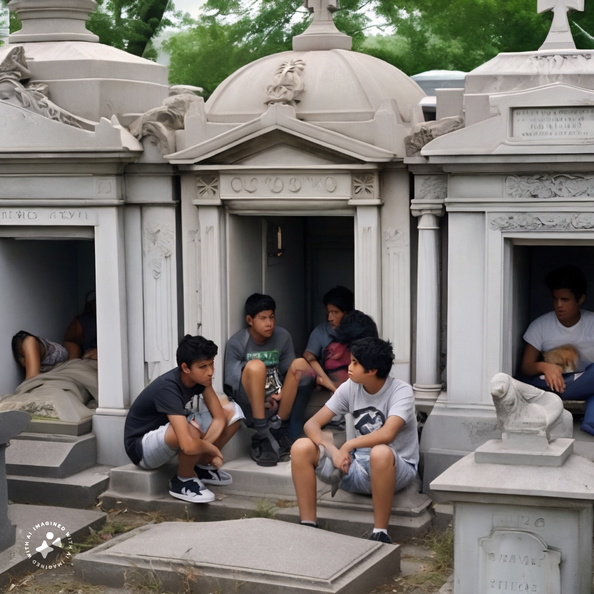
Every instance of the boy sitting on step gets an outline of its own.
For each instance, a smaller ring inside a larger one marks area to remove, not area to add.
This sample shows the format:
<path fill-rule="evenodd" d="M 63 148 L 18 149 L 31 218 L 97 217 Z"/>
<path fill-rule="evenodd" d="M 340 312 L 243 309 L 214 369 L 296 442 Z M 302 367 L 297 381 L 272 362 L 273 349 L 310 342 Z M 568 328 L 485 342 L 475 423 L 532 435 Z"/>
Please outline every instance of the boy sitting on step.
<path fill-rule="evenodd" d="M 372 495 L 374 520 L 374 527 L 369 539 L 388 544 L 392 542 L 388 533 L 389 521 L 394 493 L 410 484 L 416 477 L 419 453 L 415 407 L 412 389 L 409 384 L 389 376 L 394 357 L 391 343 L 371 337 L 357 340 L 350 345 L 351 360 L 348 370 L 348 380 L 339 386 L 327 402 L 305 425 L 306 437 L 296 441 L 291 450 L 291 469 L 298 502 L 301 524 L 317 527 L 316 497 L 317 499 L 316 477 L 333 485 L 333 495 L 338 485 L 345 491 Z M 339 449 L 333 444 L 332 434 L 323 432 L 322 428 L 336 415 L 343 415 L 349 412 L 354 414 L 356 437 L 346 441 Z"/>
<path fill-rule="evenodd" d="M 276 307 L 274 299 L 268 295 L 254 293 L 245 302 L 245 312 L 247 327 L 234 334 L 227 342 L 225 357 L 224 388 L 227 395 L 239 404 L 245 416 L 247 426 L 256 430 L 252 440 L 252 457 L 259 466 L 275 466 L 282 459 L 288 459 L 291 443 L 289 432 L 289 420 L 302 375 L 310 370 L 309 365 L 303 358 L 296 359 L 292 339 L 288 331 L 276 325 L 275 313 Z"/>
<path fill-rule="evenodd" d="M 226 485 L 232 483 L 232 476 L 218 468 L 223 464 L 221 449 L 238 430 L 243 416 L 239 408 L 232 402 L 223 407 L 212 386 L 212 379 L 214 375 L 214 361 L 218 348 L 215 343 L 203 337 L 186 335 L 179 344 L 176 355 L 178 367 L 171 370 L 152 381 L 139 395 L 133 403 L 126 418 L 124 433 L 125 449 L 132 462 L 144 469 L 154 469 L 163 466 L 177 454 L 178 458 L 177 474 L 169 482 L 169 494 L 176 498 L 193 503 L 204 503 L 214 501 L 215 497 L 203 484 Z M 196 394 L 202 398 L 207 410 L 194 413 L 187 407 Z"/>

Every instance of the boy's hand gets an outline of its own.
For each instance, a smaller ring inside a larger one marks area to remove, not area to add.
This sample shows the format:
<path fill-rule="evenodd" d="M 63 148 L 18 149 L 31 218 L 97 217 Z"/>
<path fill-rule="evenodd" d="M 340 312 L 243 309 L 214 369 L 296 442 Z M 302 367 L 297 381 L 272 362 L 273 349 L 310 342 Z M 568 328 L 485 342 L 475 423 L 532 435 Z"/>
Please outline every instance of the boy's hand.
<path fill-rule="evenodd" d="M 565 384 L 561 369 L 558 365 L 550 363 L 544 363 L 543 366 L 543 372 L 547 385 L 554 391 L 558 393 L 563 393 L 565 390 Z"/>
<path fill-rule="evenodd" d="M 222 465 L 223 459 L 222 454 L 218 448 L 212 444 L 204 440 L 201 440 L 201 446 L 199 454 L 204 463 L 208 464 L 212 464 L 218 467 Z"/>
<path fill-rule="evenodd" d="M 350 468 L 351 460 L 350 451 L 345 451 L 341 448 L 335 452 L 332 456 L 332 460 L 335 467 L 341 470 L 346 474 Z"/>

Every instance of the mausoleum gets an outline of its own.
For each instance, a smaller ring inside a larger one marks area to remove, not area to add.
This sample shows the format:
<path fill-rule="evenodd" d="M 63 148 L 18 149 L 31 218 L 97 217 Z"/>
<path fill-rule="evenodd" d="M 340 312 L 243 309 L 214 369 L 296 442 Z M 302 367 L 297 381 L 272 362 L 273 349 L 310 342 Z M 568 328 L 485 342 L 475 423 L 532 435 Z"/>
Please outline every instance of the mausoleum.
<path fill-rule="evenodd" d="M 436 122 L 423 120 L 421 88 L 400 70 L 380 60 L 351 50 L 351 39 L 334 27 L 331 0 L 306 0 L 313 17 L 309 29 L 293 39 L 293 50 L 262 58 L 231 74 L 206 102 L 189 87 L 169 87 L 165 67 L 102 45 L 84 26 L 94 0 L 10 0 L 23 25 L 0 50 L 0 273 L 3 277 L 0 358 L 4 364 L 0 393 L 11 394 L 23 377 L 10 352 L 10 337 L 20 328 L 60 342 L 66 327 L 91 292 L 97 296 L 98 387 L 88 411 L 97 448 L 93 462 L 113 467 L 128 464 L 121 439 L 128 405 L 150 380 L 175 366 L 174 350 L 183 333 L 202 334 L 216 341 L 222 354 L 227 339 L 243 325 L 243 302 L 254 291 L 270 293 L 278 301 L 277 321 L 292 333 L 297 353 L 303 352 L 310 330 L 323 319 L 322 294 L 339 283 L 354 289 L 356 307 L 376 319 L 381 336 L 393 342 L 396 359 L 394 374 L 413 384 L 419 411 L 429 415 L 422 434 L 425 487 L 448 466 L 500 432 L 488 387 L 495 372 L 516 373 L 526 325 L 550 306 L 540 280 L 552 266 L 578 263 L 593 280 L 594 210 L 591 199 L 594 78 L 588 67 L 594 53 L 575 49 L 566 20 L 558 20 L 569 2 L 559 3 L 551 33 L 539 51 L 500 55 L 466 75 L 464 88 L 437 91 Z M 214 387 L 222 392 L 222 356 Z M 538 1 L 542 11 L 552 4 Z"/>

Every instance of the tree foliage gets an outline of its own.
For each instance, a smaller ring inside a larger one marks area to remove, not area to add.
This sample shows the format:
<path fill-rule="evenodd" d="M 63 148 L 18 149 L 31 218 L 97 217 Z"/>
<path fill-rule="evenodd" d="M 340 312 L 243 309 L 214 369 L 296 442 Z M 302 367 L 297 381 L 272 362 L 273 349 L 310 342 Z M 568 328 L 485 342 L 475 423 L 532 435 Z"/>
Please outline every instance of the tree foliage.
<path fill-rule="evenodd" d="M 553 13 L 537 14 L 536 0 L 393 0 L 342 0 L 334 18 L 337 28 L 353 37 L 353 49 L 365 52 L 387 61 L 410 75 L 432 69 L 448 69 L 469 71 L 500 53 L 537 50 L 546 39 Z M 245 64 L 266 55 L 291 49 L 291 38 L 305 29 L 311 18 L 300 0 L 207 0 L 204 15 L 194 26 L 171 38 L 165 46 L 171 56 L 170 77 L 172 82 L 192 84 L 205 88 L 207 95 L 230 74 Z M 584 49 L 594 47 L 594 38 L 587 33 L 594 32 L 594 3 L 586 3 L 586 11 L 569 13 L 576 46 Z"/>
<path fill-rule="evenodd" d="M 169 0 L 97 0 L 98 7 L 96 11 L 90 15 L 87 28 L 94 33 L 99 36 L 101 42 L 124 50 L 135 55 L 156 59 L 156 53 L 150 42 L 164 27 L 173 25 L 170 17 L 173 11 L 173 7 Z"/>

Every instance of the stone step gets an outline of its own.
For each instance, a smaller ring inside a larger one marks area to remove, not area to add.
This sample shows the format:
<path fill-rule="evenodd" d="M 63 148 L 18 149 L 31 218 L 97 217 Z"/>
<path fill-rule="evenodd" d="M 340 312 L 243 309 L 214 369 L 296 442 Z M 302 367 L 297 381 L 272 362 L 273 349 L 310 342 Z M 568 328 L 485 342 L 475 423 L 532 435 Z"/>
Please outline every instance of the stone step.
<path fill-rule="evenodd" d="M 101 497 L 104 508 L 128 508 L 137 511 L 158 512 L 167 517 L 191 518 L 206 521 L 229 519 L 270 514 L 279 519 L 295 522 L 299 519 L 289 462 L 271 468 L 259 467 L 250 458 L 244 457 L 226 463 L 223 468 L 233 475 L 233 485 L 212 487 L 218 500 L 207 505 L 187 504 L 168 495 L 168 481 L 175 472 L 175 465 L 171 464 L 157 470 L 145 471 L 131 464 L 111 470 L 109 488 Z M 352 494 L 340 491 L 332 499 L 329 486 L 318 481 L 318 516 L 321 524 L 333 531 L 358 537 L 373 524 L 372 500 L 369 496 Z M 431 498 L 419 492 L 421 482 L 419 478 L 415 484 L 395 495 L 391 522 L 394 538 L 420 536 L 431 527 L 433 519 Z"/>
<path fill-rule="evenodd" d="M 95 466 L 63 478 L 52 478 L 7 474 L 8 499 L 15 503 L 69 507 L 80 509 L 95 506 L 99 497 L 107 488 L 109 484 L 109 466 Z"/>
<path fill-rule="evenodd" d="M 96 437 L 93 433 L 80 436 L 51 434 L 22 433 L 10 441 L 10 445 L 6 451 L 6 466 L 8 474 L 15 475 L 51 478 L 65 478 L 96 465 L 97 453 Z"/>

